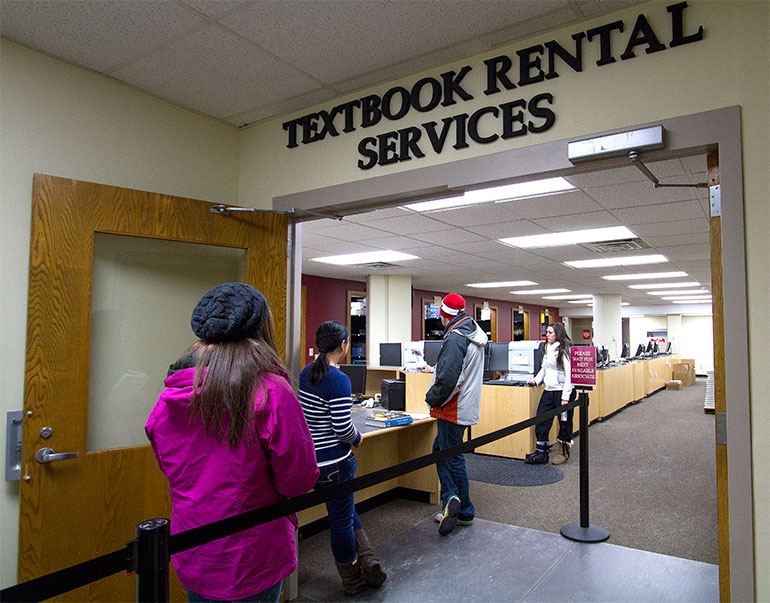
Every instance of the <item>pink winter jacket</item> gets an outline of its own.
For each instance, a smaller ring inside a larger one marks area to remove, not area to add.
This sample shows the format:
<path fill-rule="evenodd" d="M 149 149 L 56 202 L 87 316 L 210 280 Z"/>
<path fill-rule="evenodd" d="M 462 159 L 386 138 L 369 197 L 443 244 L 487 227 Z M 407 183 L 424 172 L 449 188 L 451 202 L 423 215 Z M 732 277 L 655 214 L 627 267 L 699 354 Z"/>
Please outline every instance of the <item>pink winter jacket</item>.
<path fill-rule="evenodd" d="M 166 388 L 148 418 L 145 429 L 160 467 L 168 479 L 172 504 L 171 534 L 176 533 L 271 504 L 310 491 L 319 476 L 313 443 L 300 406 L 287 381 L 278 375 L 266 374 L 263 380 L 264 386 L 255 400 L 257 441 L 231 448 L 224 437 L 221 442 L 207 435 L 203 423 L 190 417 L 187 409 L 196 368 L 187 368 L 170 375 L 165 381 Z M 271 586 L 291 573 L 297 566 L 295 535 L 296 517 L 291 515 L 174 555 L 172 561 L 182 585 L 204 597 L 217 600 L 230 600 L 247 598 Z"/>

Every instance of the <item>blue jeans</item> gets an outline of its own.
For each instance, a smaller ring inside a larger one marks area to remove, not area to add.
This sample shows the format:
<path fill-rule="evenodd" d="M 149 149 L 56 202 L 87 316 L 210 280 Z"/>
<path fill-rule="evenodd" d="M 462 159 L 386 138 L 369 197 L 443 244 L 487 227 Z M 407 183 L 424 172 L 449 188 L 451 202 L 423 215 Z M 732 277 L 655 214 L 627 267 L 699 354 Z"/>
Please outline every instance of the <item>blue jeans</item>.
<path fill-rule="evenodd" d="M 457 496 L 460 500 L 460 519 L 469 520 L 474 518 L 475 510 L 469 496 L 469 484 L 463 455 L 459 455 L 436 463 L 437 471 L 440 482 L 440 494 L 443 507 L 452 495 Z M 465 430 L 467 426 L 457 424 L 441 419 L 437 419 L 437 434 L 432 447 L 434 452 L 447 449 L 462 443 Z"/>
<path fill-rule="evenodd" d="M 357 556 L 355 536 L 355 531 L 360 530 L 362 526 L 354 504 L 354 493 L 339 498 L 327 501 L 326 505 L 330 527 L 331 549 L 336 562 L 341 563 L 349 563 L 355 560 Z M 321 489 L 354 479 L 357 465 L 355 458 L 352 454 L 350 456 L 334 464 L 320 467 L 320 476 L 314 489 Z"/>
<path fill-rule="evenodd" d="M 243 599 L 239 599 L 234 603 L 278 603 L 280 599 L 282 581 L 278 581 L 276 584 L 250 597 Z M 217 600 L 208 599 L 192 591 L 188 591 L 188 603 L 216 603 Z"/>

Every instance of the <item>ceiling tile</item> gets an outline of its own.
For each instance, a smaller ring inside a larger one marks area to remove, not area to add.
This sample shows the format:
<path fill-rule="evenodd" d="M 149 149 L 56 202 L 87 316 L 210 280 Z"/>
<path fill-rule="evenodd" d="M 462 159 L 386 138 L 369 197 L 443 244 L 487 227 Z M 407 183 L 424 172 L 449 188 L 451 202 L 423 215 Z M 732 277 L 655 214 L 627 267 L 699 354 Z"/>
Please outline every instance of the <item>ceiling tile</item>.
<path fill-rule="evenodd" d="M 581 213 L 602 211 L 602 207 L 580 190 L 557 194 L 516 200 L 496 204 L 504 207 L 518 218 L 534 220 L 538 218 L 546 217 L 572 215 Z"/>
<path fill-rule="evenodd" d="M 422 215 L 416 215 L 412 214 L 399 217 L 380 219 L 375 221 L 367 222 L 366 225 L 383 231 L 388 235 L 396 234 L 407 235 L 435 231 L 446 230 L 446 224 L 431 219 Z"/>
<path fill-rule="evenodd" d="M 306 93 L 318 88 L 318 82 L 258 48 L 215 25 L 209 25 L 169 45 L 132 62 L 109 75 L 157 95 L 210 115 L 221 117 L 237 114 L 263 104 L 274 103 L 280 99 Z M 223 90 L 229 91 L 225 96 Z"/>
<path fill-rule="evenodd" d="M 659 222 L 691 219 L 700 218 L 705 218 L 700 202 L 696 200 L 676 202 L 639 207 L 616 209 L 611 212 L 622 224 L 629 226 Z"/>
<path fill-rule="evenodd" d="M 183 2 L 208 16 L 213 18 L 234 12 L 245 7 L 249 4 L 249 0 L 180 0 Z"/>
<path fill-rule="evenodd" d="M 466 229 L 491 239 L 497 239 L 518 236 L 523 236 L 537 234 L 542 234 L 548 232 L 546 229 L 527 220 L 519 220 L 517 221 L 475 226 L 468 226 Z"/>
<path fill-rule="evenodd" d="M 206 24 L 206 19 L 194 11 L 172 2 L 148 2 L 141 0 L 125 0 L 118 2 L 95 2 L 84 0 L 57 1 L 53 0 L 26 0 L 13 2 L 6 1 L 0 2 L 0 35 L 13 41 L 99 72 L 129 60 Z"/>
<path fill-rule="evenodd" d="M 367 225 L 336 221 L 323 220 L 315 222 L 316 226 L 312 227 L 306 226 L 302 229 L 311 234 L 321 234 L 330 238 L 351 241 L 367 242 L 372 239 L 392 236 L 392 232 L 382 229 L 371 228 Z M 328 223 L 325 227 L 323 223 Z"/>
<path fill-rule="evenodd" d="M 654 223 L 635 226 L 634 230 L 638 236 L 646 240 L 649 237 L 706 232 L 709 230 L 709 222 L 705 219 L 696 219 Z"/>
<path fill-rule="evenodd" d="M 565 232 L 569 231 L 605 227 L 616 226 L 622 223 L 609 212 L 605 211 L 599 211 L 574 215 L 536 219 L 531 221 L 550 232 Z"/>
<path fill-rule="evenodd" d="M 646 242 L 656 247 L 665 246 L 670 246 L 696 244 L 709 244 L 710 240 L 709 232 L 697 232 L 695 233 L 679 233 L 674 235 L 654 236 L 645 238 Z"/>
<path fill-rule="evenodd" d="M 495 224 L 514 221 L 519 219 L 518 214 L 510 209 L 508 204 L 485 203 L 468 207 L 449 210 L 430 212 L 426 214 L 435 220 L 440 221 L 446 224 L 455 226 L 466 227 Z"/>
<path fill-rule="evenodd" d="M 453 229 L 410 234 L 410 238 L 430 243 L 441 245 L 451 244 L 453 248 L 461 249 L 465 249 L 465 244 L 468 243 L 487 241 L 484 237 L 470 231 L 459 229 Z"/>
<path fill-rule="evenodd" d="M 686 245 L 666 247 L 659 247 L 660 252 L 673 261 L 685 260 L 702 259 L 710 258 L 710 248 L 708 244 L 703 244 L 699 245 Z"/>
<path fill-rule="evenodd" d="M 632 207 L 642 205 L 652 205 L 677 201 L 683 201 L 697 198 L 693 188 L 654 188 L 650 181 L 629 183 L 625 185 L 614 185 L 590 189 L 587 193 L 604 208 L 609 209 Z"/>

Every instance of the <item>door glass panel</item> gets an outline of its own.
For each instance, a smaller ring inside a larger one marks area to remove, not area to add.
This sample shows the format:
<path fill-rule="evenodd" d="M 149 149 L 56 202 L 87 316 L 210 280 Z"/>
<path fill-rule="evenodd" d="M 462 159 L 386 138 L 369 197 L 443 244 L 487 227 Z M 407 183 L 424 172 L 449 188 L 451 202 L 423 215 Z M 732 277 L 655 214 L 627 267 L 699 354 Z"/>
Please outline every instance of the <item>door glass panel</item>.
<path fill-rule="evenodd" d="M 245 280 L 245 250 L 163 240 L 99 233 L 95 233 L 94 248 L 89 390 L 88 451 L 94 451 L 148 444 L 143 425 L 163 387 L 168 368 L 196 340 L 189 323 L 192 310 L 202 295 L 217 284 Z"/>

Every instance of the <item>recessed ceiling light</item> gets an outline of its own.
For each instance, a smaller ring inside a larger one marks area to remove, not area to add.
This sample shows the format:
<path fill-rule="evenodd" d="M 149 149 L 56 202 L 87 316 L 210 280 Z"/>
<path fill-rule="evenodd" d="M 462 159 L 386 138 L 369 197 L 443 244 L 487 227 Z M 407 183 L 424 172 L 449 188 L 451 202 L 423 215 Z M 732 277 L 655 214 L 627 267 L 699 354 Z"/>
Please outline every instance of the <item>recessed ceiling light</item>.
<path fill-rule="evenodd" d="M 544 296 L 543 299 L 556 300 L 567 300 L 574 299 L 593 298 L 593 295 L 589 294 L 571 294 L 567 295 Z"/>
<path fill-rule="evenodd" d="M 524 295 L 539 295 L 555 293 L 568 293 L 571 291 L 569 289 L 559 288 L 554 289 L 527 290 L 510 291 L 511 294 Z"/>
<path fill-rule="evenodd" d="M 601 277 L 606 280 L 640 280 L 647 279 L 670 278 L 688 277 L 688 273 L 681 271 L 672 271 L 668 272 L 647 273 L 631 274 L 609 275 Z"/>
<path fill-rule="evenodd" d="M 667 300 L 679 301 L 694 300 L 712 300 L 712 295 L 690 295 L 684 296 L 681 295 L 677 296 L 664 296 L 660 299 Z"/>
<path fill-rule="evenodd" d="M 713 302 L 710 300 L 689 300 L 687 301 L 674 301 L 671 303 L 676 304 L 710 304 Z"/>
<path fill-rule="evenodd" d="M 382 262 L 403 261 L 407 260 L 420 259 L 416 256 L 392 250 L 377 251 L 312 258 L 310 258 L 314 261 L 338 265 L 355 265 Z"/>
<path fill-rule="evenodd" d="M 447 209 L 452 209 L 485 202 L 500 202 L 567 191 L 576 188 L 562 177 L 541 180 L 467 191 L 463 195 L 447 198 L 419 202 L 405 205 L 407 209 L 420 212 Z"/>
<path fill-rule="evenodd" d="M 622 266 L 646 264 L 663 263 L 670 261 L 665 256 L 658 254 L 649 254 L 643 255 L 627 256 L 615 258 L 604 258 L 589 260 L 580 260 L 563 262 L 564 264 L 574 268 L 589 268 L 613 266 Z"/>
<path fill-rule="evenodd" d="M 533 286 L 539 284 L 532 281 L 522 280 L 520 281 L 489 282 L 485 283 L 474 283 L 466 284 L 467 287 L 482 288 L 508 287 L 527 286 Z"/>
<path fill-rule="evenodd" d="M 640 284 L 630 285 L 627 287 L 634 289 L 669 289 L 681 287 L 698 287 L 702 285 L 697 282 L 676 282 L 674 283 L 664 283 L 644 284 Z"/>
<path fill-rule="evenodd" d="M 696 291 L 692 290 L 664 291 L 651 291 L 645 292 L 649 295 L 662 296 L 679 295 L 677 294 L 686 295 L 693 295 L 697 294 L 704 295 L 709 294 L 709 291 L 704 288 Z"/>
<path fill-rule="evenodd" d="M 598 242 L 632 238 L 637 237 L 634 233 L 624 226 L 610 227 L 579 230 L 499 239 L 500 243 L 520 248 L 530 248 L 562 246 L 593 242 Z"/>

